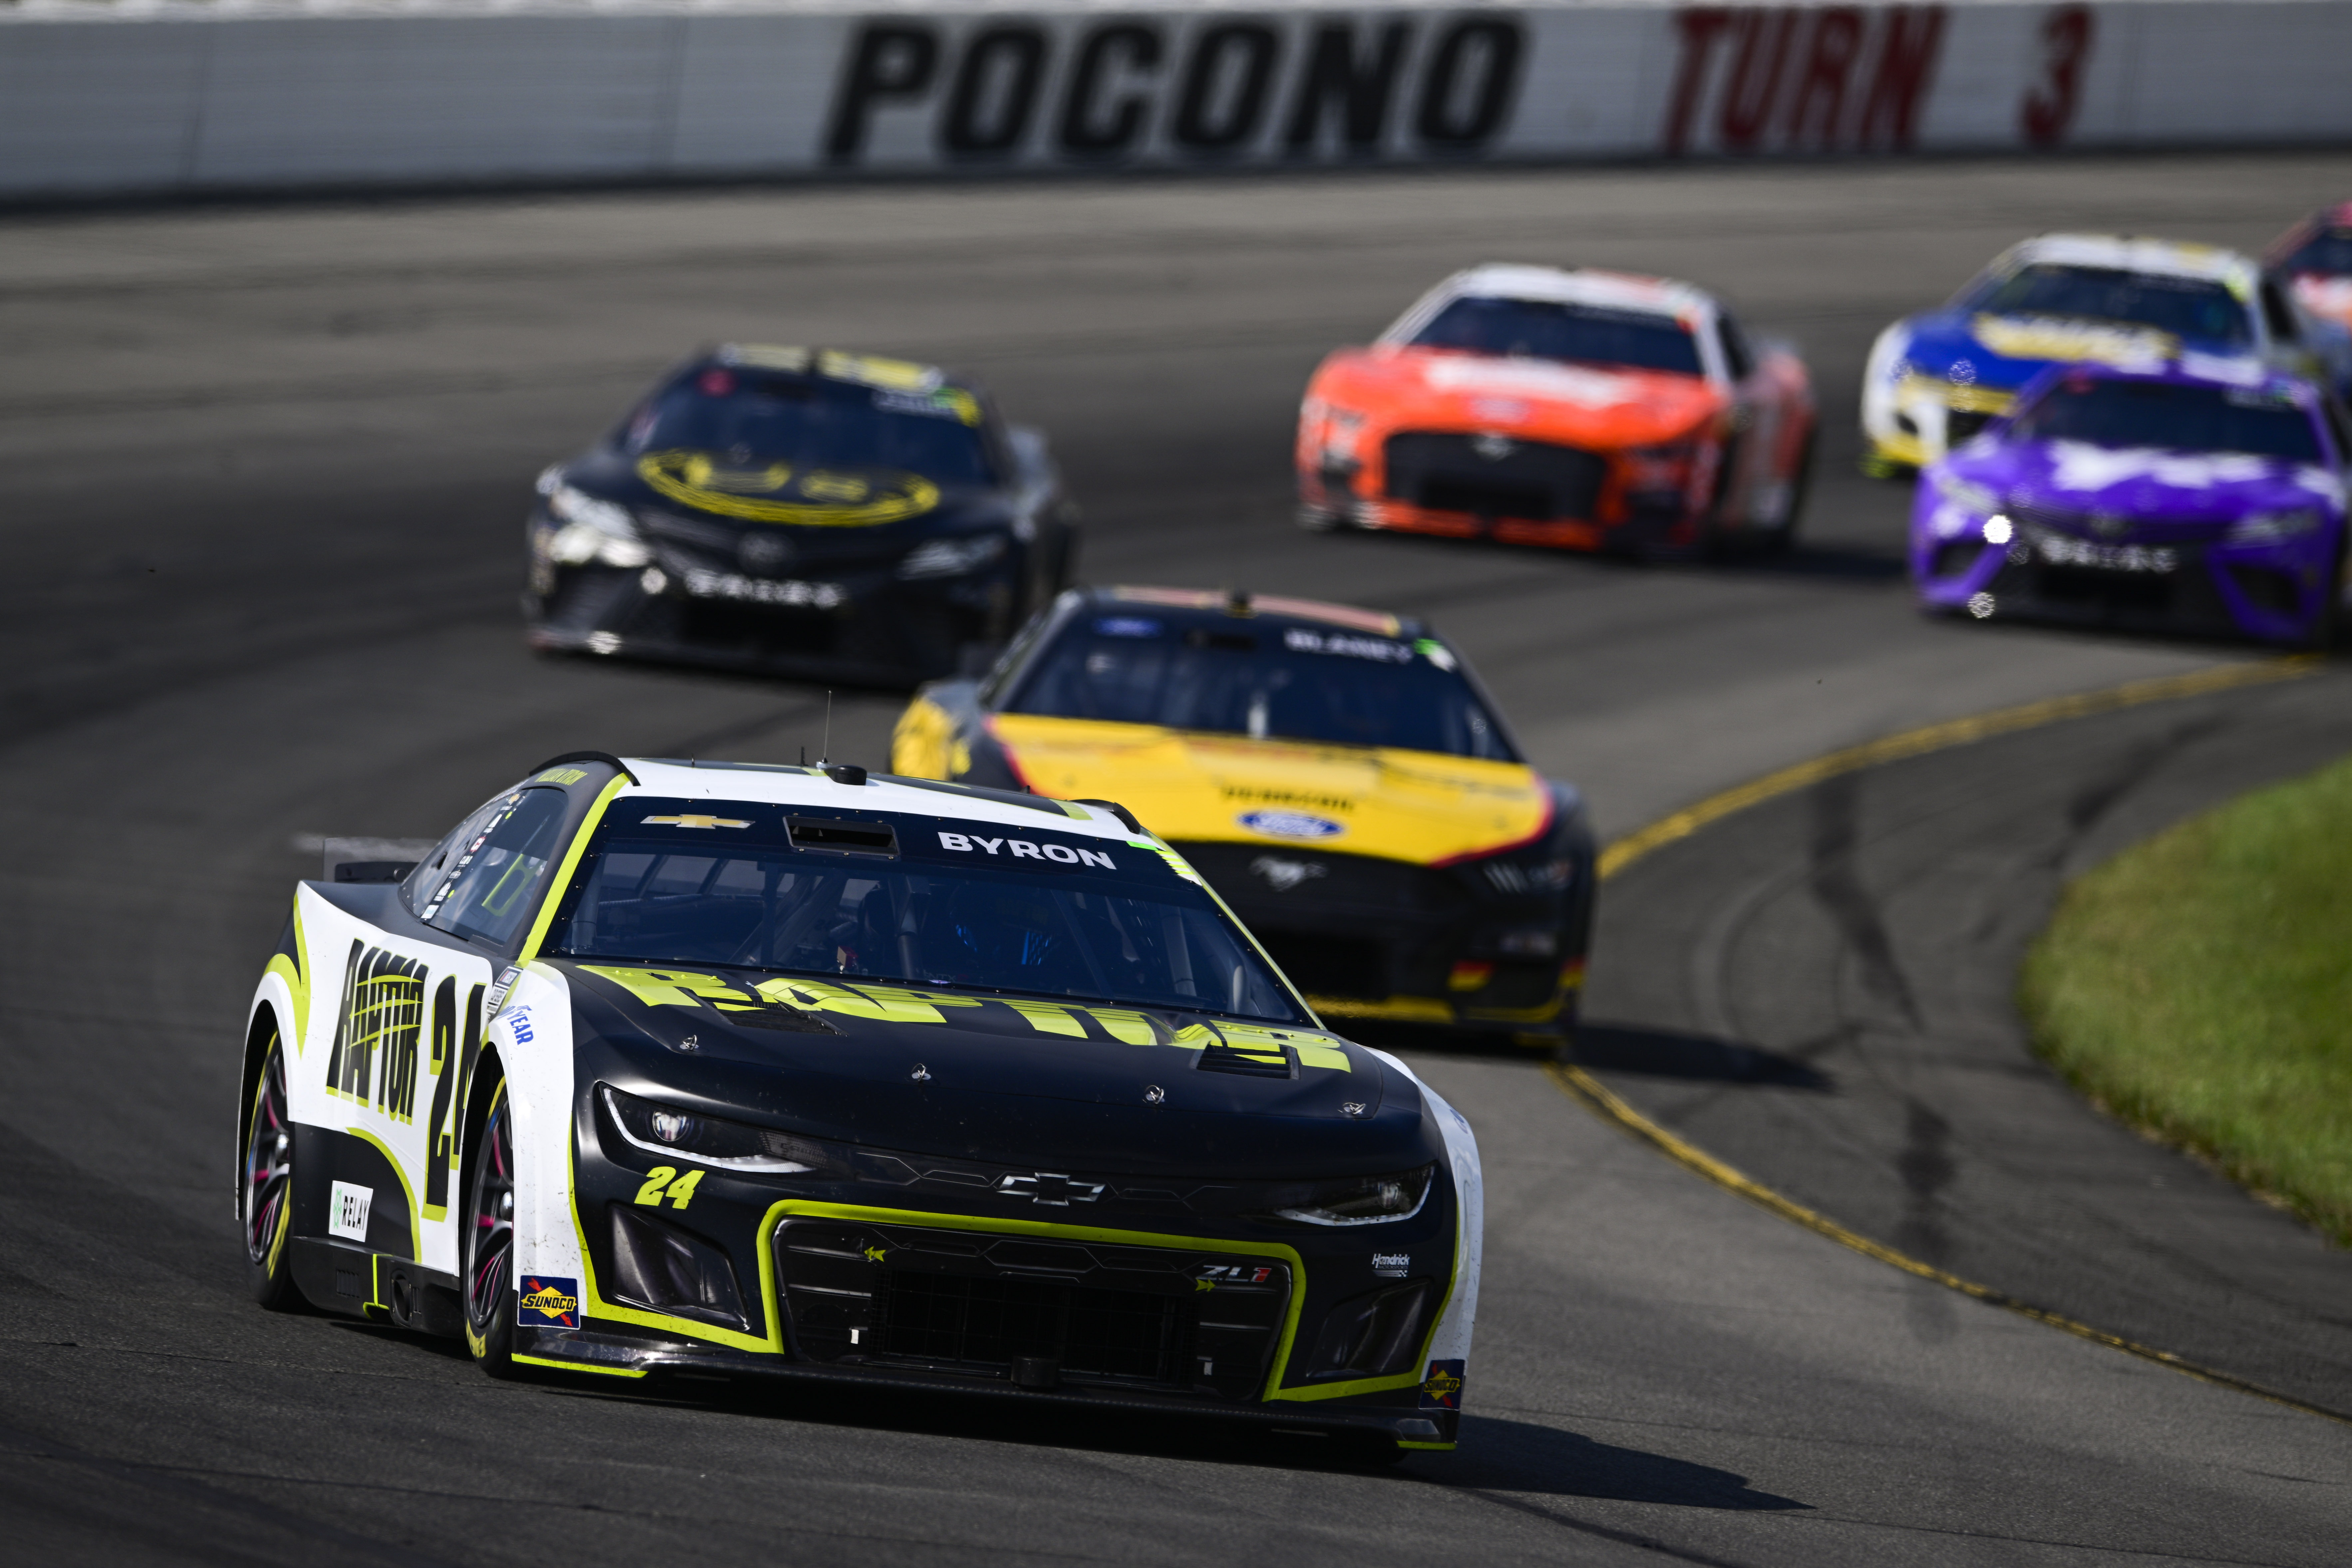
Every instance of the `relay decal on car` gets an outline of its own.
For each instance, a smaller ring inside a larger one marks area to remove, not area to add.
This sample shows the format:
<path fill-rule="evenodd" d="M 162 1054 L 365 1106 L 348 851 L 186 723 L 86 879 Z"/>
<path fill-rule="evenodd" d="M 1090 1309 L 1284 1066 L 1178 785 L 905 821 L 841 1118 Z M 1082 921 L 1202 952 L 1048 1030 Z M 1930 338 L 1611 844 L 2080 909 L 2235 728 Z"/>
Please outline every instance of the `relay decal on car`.
<path fill-rule="evenodd" d="M 354 942 L 347 963 L 341 1006 L 324 1075 L 328 1092 L 362 1104 L 370 1103 L 394 1121 L 412 1121 L 417 1078 L 417 1047 L 424 1019 L 425 967 L 422 962 Z"/>
<path fill-rule="evenodd" d="M 1420 1389 L 1420 1409 L 1458 1411 L 1465 1378 L 1465 1360 L 1454 1359 L 1431 1361 Z"/>
<path fill-rule="evenodd" d="M 556 1327 L 571 1329 L 579 1327 L 579 1294 L 577 1279 L 527 1274 L 523 1277 L 518 1298 L 518 1324 L 526 1327 Z"/>
<path fill-rule="evenodd" d="M 373 1190 L 338 1180 L 331 1184 L 328 1229 L 331 1236 L 365 1243 Z"/>

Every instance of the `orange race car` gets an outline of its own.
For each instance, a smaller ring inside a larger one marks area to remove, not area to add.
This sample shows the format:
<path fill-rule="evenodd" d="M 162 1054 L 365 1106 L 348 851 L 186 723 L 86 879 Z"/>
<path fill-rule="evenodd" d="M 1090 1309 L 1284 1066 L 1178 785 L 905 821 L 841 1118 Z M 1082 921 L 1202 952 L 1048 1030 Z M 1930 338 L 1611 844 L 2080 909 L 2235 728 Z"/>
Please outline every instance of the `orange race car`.
<path fill-rule="evenodd" d="M 1785 345 L 1752 342 L 1717 300 L 1688 284 L 1604 271 L 1488 264 L 1455 274 L 1419 300 L 1370 347 L 1337 350 L 1315 373 L 1302 405 L 1297 447 L 1301 524 L 1313 529 L 1357 526 L 1673 557 L 1695 555 L 1736 538 L 1780 548 L 1795 534 L 1817 426 L 1811 380 L 1802 361 Z"/>

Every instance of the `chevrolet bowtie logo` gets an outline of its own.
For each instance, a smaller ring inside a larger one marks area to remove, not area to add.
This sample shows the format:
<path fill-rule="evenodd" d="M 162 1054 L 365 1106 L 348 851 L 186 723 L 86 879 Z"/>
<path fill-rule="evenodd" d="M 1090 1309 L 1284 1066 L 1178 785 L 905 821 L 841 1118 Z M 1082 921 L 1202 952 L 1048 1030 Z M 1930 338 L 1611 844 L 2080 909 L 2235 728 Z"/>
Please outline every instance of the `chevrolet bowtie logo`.
<path fill-rule="evenodd" d="M 1104 1184 L 1076 1181 L 1062 1173 L 1040 1173 L 1031 1175 L 1006 1175 L 1001 1178 L 995 1188 L 1002 1196 L 1029 1196 L 1034 1204 L 1050 1206 L 1066 1206 L 1072 1203 L 1091 1203 L 1097 1200 L 1104 1188 Z"/>

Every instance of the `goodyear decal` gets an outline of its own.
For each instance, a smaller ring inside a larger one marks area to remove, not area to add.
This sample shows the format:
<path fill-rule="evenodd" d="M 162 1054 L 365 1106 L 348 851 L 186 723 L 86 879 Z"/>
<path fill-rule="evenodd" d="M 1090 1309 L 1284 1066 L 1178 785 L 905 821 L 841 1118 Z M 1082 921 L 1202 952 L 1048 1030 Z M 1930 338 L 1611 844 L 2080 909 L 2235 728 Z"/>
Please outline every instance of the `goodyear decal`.
<path fill-rule="evenodd" d="M 577 1279 L 541 1275 L 525 1274 L 518 1296 L 518 1326 L 575 1329 L 579 1327 L 580 1295 Z"/>
<path fill-rule="evenodd" d="M 1001 713 L 990 716 L 990 728 L 1014 759 L 1022 777 L 1041 795 L 1119 799 L 1163 839 L 1223 843 L 1329 842 L 1352 853 L 1423 865 L 1442 864 L 1523 844 L 1544 831 L 1551 819 L 1551 796 L 1542 780 L 1525 764 L 1420 752 L 1267 740 L 1088 720 Z"/>
<path fill-rule="evenodd" d="M 755 521 L 839 527 L 872 526 L 914 517 L 931 510 L 939 501 L 938 487 L 919 476 L 905 472 L 868 473 L 838 472 L 819 468 L 801 468 L 781 462 L 748 468 L 726 467 L 713 455 L 684 448 L 650 453 L 637 460 L 636 471 L 647 485 L 672 500 L 706 511 Z"/>
<path fill-rule="evenodd" d="M 422 962 L 354 941 L 348 958 L 340 1014 L 324 1079 L 329 1092 L 357 1103 L 369 1104 L 396 1121 L 413 1121 L 418 1067 L 418 1046 L 424 1020 L 425 966 Z"/>
<path fill-rule="evenodd" d="M 587 777 L 586 770 L 572 767 L 551 769 L 538 775 L 530 782 L 536 784 L 551 784 L 566 786 L 579 783 Z"/>

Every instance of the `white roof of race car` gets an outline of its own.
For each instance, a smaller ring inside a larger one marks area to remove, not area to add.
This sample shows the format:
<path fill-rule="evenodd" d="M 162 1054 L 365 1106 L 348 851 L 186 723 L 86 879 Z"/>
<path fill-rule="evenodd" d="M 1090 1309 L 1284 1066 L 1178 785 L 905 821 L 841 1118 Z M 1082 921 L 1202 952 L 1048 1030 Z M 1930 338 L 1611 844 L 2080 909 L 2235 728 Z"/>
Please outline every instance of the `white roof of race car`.
<path fill-rule="evenodd" d="M 2080 234 L 2049 234 L 2024 240 L 2010 247 L 1993 263 L 1994 270 L 2005 272 L 2035 263 L 2107 268 L 2155 275 L 2211 279 L 2242 286 L 2242 297 L 2249 298 L 2259 279 L 2259 265 L 2245 254 L 2220 247 L 2137 237 Z"/>
<path fill-rule="evenodd" d="M 618 799 L 636 795 L 735 801 L 802 807 L 901 812 L 1014 827 L 1045 828 L 1128 842 L 1137 836 L 1109 812 L 1096 806 L 1034 795 L 1034 805 L 950 784 L 898 782 L 873 773 L 865 784 L 837 784 L 816 767 L 623 758 L 639 784 L 624 787 Z"/>
<path fill-rule="evenodd" d="M 1587 304 L 1619 310 L 1653 311 L 1689 321 L 1711 317 L 1717 309 L 1712 296 L 1692 285 L 1672 279 L 1591 268 L 1571 269 L 1525 264 L 1490 263 L 1461 270 L 1446 279 L 1418 300 L 1382 336 L 1384 341 L 1398 341 L 1416 331 L 1443 305 L 1457 298 L 1489 298 Z"/>

